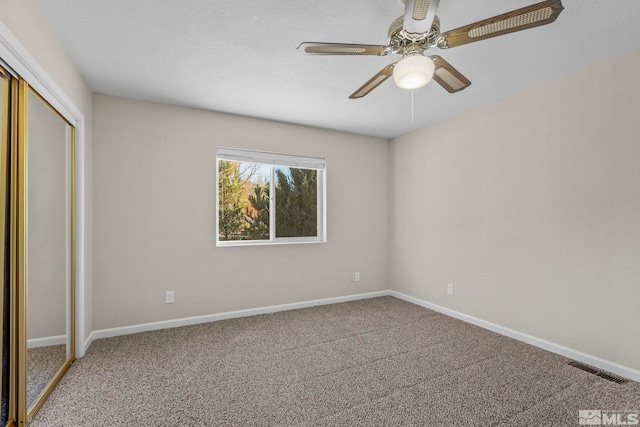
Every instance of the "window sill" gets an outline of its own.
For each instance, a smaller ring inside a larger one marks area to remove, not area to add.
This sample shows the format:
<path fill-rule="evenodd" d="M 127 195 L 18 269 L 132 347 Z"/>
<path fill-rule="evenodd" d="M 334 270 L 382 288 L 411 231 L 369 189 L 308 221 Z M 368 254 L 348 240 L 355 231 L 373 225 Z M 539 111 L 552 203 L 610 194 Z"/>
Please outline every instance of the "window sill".
<path fill-rule="evenodd" d="M 270 241 L 216 241 L 216 247 L 229 247 L 252 246 L 259 246 L 282 245 L 309 244 L 319 244 L 326 243 L 326 239 L 315 239 L 305 240 L 294 239 L 290 240 L 286 239 Z"/>

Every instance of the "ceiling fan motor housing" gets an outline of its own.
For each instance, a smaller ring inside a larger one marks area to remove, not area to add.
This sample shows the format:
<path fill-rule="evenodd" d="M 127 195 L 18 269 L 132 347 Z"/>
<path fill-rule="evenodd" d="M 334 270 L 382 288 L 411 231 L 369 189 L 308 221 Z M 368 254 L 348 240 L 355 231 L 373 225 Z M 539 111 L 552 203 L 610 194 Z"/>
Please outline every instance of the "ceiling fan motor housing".
<path fill-rule="evenodd" d="M 428 33 L 420 33 L 418 34 L 406 32 L 403 28 L 404 17 L 402 16 L 392 22 L 388 31 L 388 44 L 392 49 L 392 53 L 399 53 L 405 55 L 407 46 L 418 43 L 422 48 L 422 52 L 430 48 L 436 46 L 436 41 L 440 33 L 440 21 L 437 16 L 434 18 L 431 29 Z"/>

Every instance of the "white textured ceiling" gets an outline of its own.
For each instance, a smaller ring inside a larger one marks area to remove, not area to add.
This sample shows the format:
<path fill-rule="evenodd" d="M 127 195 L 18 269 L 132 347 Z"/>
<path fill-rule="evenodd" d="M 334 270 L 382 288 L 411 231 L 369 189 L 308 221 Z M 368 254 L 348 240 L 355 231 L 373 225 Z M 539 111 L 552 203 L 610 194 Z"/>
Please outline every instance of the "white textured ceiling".
<path fill-rule="evenodd" d="M 347 97 L 387 64 L 397 61 L 400 56 L 307 56 L 295 48 L 303 41 L 385 44 L 389 24 L 404 12 L 401 0 L 349 0 L 298 1 L 254 0 L 35 0 L 57 33 L 92 90 L 97 92 L 388 138 L 395 137 L 584 68 L 590 65 L 640 47 L 640 0 L 562 0 L 565 8 L 556 23 L 447 50 L 429 51 L 443 57 L 473 82 L 464 92 L 450 94 L 434 82 L 414 92 L 413 121 L 412 116 L 411 92 L 397 88 L 390 79 L 363 99 L 351 100 Z M 538 0 L 441 0 L 438 12 L 443 32 L 470 23 L 532 4 Z"/>

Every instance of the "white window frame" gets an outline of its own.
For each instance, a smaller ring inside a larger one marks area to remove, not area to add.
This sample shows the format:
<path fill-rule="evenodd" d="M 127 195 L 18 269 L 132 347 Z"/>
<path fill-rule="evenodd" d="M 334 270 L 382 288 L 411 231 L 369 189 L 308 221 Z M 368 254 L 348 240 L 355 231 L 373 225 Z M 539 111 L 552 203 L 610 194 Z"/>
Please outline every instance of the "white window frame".
<path fill-rule="evenodd" d="M 216 176 L 215 189 L 216 247 L 235 246 L 314 243 L 326 243 L 326 159 L 320 158 L 265 152 L 233 148 L 217 147 L 215 167 Z M 269 211 L 270 215 L 269 231 L 270 235 L 269 240 L 220 240 L 219 217 L 219 160 L 225 160 L 239 162 L 247 162 L 267 165 L 271 166 L 270 187 L 269 197 L 270 201 Z M 318 187 L 317 192 L 317 236 L 295 237 L 276 237 L 275 212 L 275 166 L 281 166 L 316 170 Z"/>

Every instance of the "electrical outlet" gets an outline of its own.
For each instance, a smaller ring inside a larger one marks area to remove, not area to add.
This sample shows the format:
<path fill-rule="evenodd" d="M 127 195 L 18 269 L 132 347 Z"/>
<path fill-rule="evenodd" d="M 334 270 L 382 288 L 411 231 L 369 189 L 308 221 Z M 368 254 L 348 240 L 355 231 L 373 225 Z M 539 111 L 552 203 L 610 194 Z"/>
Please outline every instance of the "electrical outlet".
<path fill-rule="evenodd" d="M 454 293 L 454 285 L 452 284 L 447 284 L 447 294 L 449 295 L 453 295 Z"/>
<path fill-rule="evenodd" d="M 355 272 L 354 275 L 354 281 L 356 282 L 360 282 L 360 272 Z"/>
<path fill-rule="evenodd" d="M 168 304 L 174 303 L 174 291 L 166 291 L 165 296 L 165 303 Z"/>

